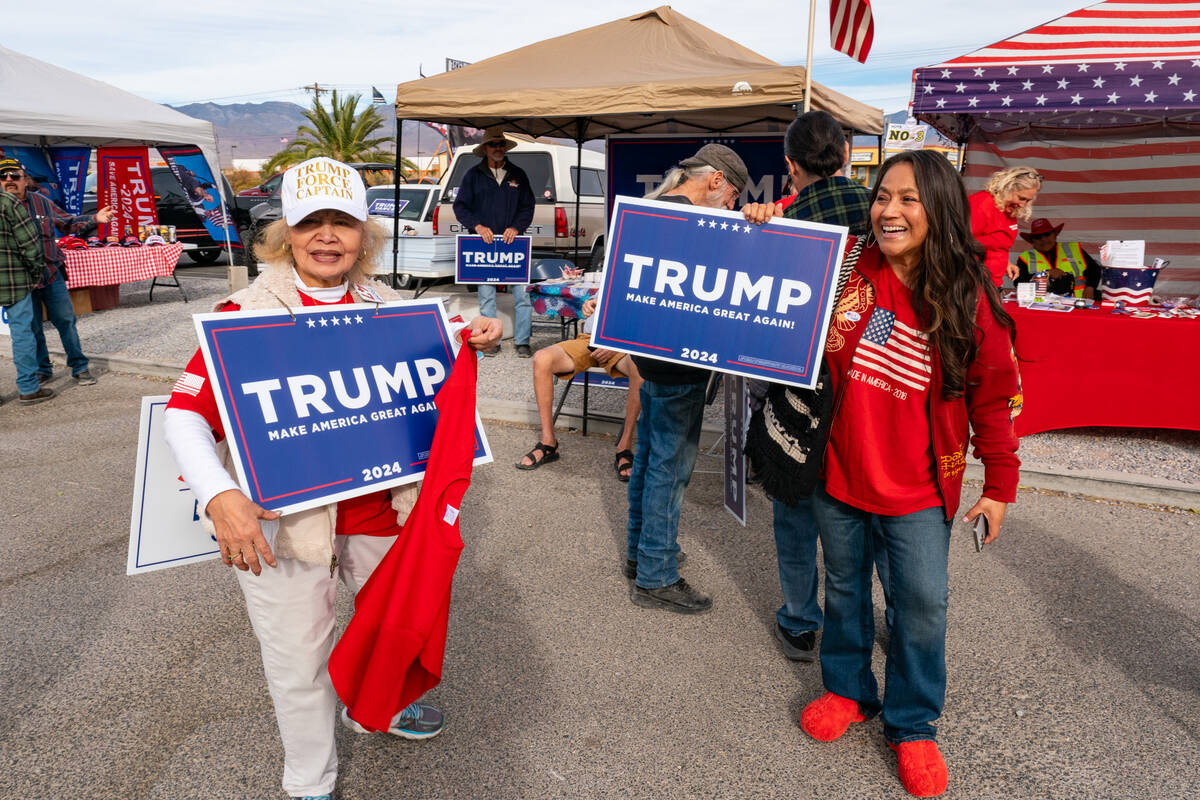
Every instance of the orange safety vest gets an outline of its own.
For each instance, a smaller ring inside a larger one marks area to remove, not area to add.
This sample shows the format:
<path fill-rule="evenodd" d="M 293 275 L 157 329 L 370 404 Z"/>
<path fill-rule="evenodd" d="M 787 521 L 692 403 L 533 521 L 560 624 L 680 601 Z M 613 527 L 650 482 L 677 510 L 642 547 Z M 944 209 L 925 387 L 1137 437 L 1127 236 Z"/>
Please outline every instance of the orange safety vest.
<path fill-rule="evenodd" d="M 1075 242 L 1061 243 L 1057 244 L 1056 264 L 1051 264 L 1043 254 L 1035 249 L 1030 249 L 1021 255 L 1029 266 L 1029 275 L 1048 270 L 1055 267 L 1074 276 L 1073 288 L 1075 297 L 1082 297 L 1086 286 L 1084 274 L 1087 265 L 1079 244 Z"/>

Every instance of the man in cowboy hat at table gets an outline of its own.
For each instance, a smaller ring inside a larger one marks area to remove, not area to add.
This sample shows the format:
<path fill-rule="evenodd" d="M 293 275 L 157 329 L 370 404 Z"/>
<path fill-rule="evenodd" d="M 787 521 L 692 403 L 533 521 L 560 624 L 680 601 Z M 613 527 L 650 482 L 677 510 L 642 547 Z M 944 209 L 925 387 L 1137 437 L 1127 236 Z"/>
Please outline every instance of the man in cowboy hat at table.
<path fill-rule="evenodd" d="M 483 160 L 465 174 L 453 205 L 455 216 L 463 228 L 482 237 L 485 243 L 491 244 L 494 236 L 499 236 L 508 245 L 529 226 L 534 216 L 535 199 L 526 173 L 508 160 L 506 153 L 518 144 L 505 136 L 500 126 L 487 129 L 482 141 L 472 152 Z M 510 288 L 514 298 L 514 342 L 518 357 L 531 357 L 530 341 L 532 322 L 532 304 L 525 284 L 513 284 Z M 480 284 L 477 289 L 482 316 L 496 317 L 496 285 Z M 484 355 L 496 355 L 500 349 L 498 345 Z"/>
<path fill-rule="evenodd" d="M 1101 266 L 1084 252 L 1078 242 L 1058 242 L 1058 236 L 1066 223 L 1055 226 L 1045 217 L 1032 220 L 1030 233 L 1021 232 L 1021 237 L 1032 244 L 1033 248 L 1023 253 L 1018 260 L 1019 275 L 1014 282 L 1019 283 L 1031 280 L 1030 275 L 1045 271 L 1049 273 L 1048 291 L 1059 295 L 1092 298 L 1101 278 Z"/>

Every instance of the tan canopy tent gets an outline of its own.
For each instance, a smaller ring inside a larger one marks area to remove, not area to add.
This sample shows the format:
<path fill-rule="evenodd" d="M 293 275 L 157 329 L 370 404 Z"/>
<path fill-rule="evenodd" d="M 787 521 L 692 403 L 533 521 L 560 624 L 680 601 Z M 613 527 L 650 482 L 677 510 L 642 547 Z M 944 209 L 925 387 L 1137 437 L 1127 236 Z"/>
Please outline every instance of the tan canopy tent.
<path fill-rule="evenodd" d="M 613 133 L 780 132 L 795 118 L 797 105 L 803 102 L 805 68 L 782 66 L 664 6 L 653 10 L 523 47 L 450 72 L 398 85 L 396 111 L 399 118 L 483 128 L 497 124 L 532 135 L 558 136 L 583 141 Z M 847 127 L 864 134 L 882 134 L 882 112 L 813 82 L 810 108 L 829 112 Z"/>

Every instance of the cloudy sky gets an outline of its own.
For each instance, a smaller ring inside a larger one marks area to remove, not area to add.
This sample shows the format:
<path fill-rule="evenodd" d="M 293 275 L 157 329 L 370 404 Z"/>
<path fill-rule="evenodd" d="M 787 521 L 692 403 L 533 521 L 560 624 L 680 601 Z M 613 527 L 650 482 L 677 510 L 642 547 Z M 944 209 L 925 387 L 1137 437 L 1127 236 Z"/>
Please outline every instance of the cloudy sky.
<path fill-rule="evenodd" d="M 567 0 L 507 0 L 499 3 L 464 0 L 430 3 L 347 0 L 256 3 L 243 0 L 211 0 L 154 7 L 117 0 L 103 3 L 56 0 L 50 3 L 27 2 L 6 10 L 2 45 L 163 103 L 289 101 L 308 103 L 301 87 L 315 82 L 348 91 L 368 91 L 372 84 L 389 96 L 397 83 L 443 71 L 446 57 L 474 62 L 527 44 L 654 8 L 652 0 L 612 0 L 600 4 Z M 865 66 L 831 50 L 828 43 L 828 0 L 818 0 L 813 79 L 891 113 L 906 106 L 912 69 L 945 60 L 1037 25 L 1085 5 L 1081 0 L 874 0 L 875 43 Z M 781 64 L 804 64 L 808 3 L 759 0 L 677 0 L 672 8 Z"/>

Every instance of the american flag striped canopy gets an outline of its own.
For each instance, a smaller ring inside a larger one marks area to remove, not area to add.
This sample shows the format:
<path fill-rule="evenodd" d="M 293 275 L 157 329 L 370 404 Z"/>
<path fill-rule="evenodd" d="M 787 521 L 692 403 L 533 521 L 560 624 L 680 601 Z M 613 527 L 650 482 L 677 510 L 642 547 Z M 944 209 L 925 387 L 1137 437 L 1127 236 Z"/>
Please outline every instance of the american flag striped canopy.
<path fill-rule="evenodd" d="M 1034 216 L 1067 223 L 1059 241 L 1079 241 L 1094 257 L 1107 239 L 1145 239 L 1147 258 L 1164 257 L 1172 263 L 1158 278 L 1157 294 L 1200 294 L 1200 71 L 1200 0 L 1109 0 L 1079 10 L 963 56 L 914 71 L 913 114 L 952 138 L 969 141 L 964 176 L 971 191 L 981 188 L 991 172 L 1006 166 L 1031 165 L 1047 179 L 1035 203 Z M 1012 258 L 1029 245 L 1018 237 Z"/>

